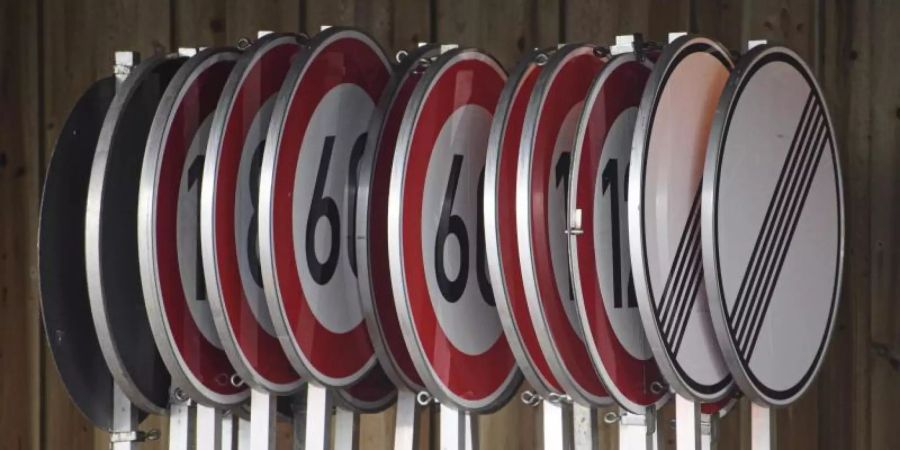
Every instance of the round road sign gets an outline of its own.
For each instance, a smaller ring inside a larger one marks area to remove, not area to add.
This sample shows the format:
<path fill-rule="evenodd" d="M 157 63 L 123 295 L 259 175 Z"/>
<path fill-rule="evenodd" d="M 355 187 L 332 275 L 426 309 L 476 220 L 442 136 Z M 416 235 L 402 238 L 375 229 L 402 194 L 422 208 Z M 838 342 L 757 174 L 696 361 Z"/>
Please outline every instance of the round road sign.
<path fill-rule="evenodd" d="M 712 40 L 694 36 L 682 36 L 665 47 L 651 74 L 642 98 L 635 127 L 628 186 L 628 232 L 635 291 L 646 335 L 658 365 L 669 385 L 678 394 L 695 401 L 711 402 L 721 399 L 729 390 L 732 384 L 713 330 L 708 308 L 700 249 L 700 186 L 708 136 L 718 100 L 731 68 L 728 50 Z"/>
<path fill-rule="evenodd" d="M 220 342 L 239 377 L 255 388 L 276 394 L 288 394 L 300 388 L 302 383 L 281 348 L 267 307 L 258 255 L 257 220 L 260 168 L 267 130 L 276 96 L 293 58 L 300 49 L 299 39 L 296 35 L 268 34 L 245 50 L 234 66 L 223 89 L 211 126 L 201 183 L 200 238 L 207 297 Z"/>
<path fill-rule="evenodd" d="M 135 67 L 118 88 L 102 126 L 91 169 L 85 218 L 85 261 L 92 316 L 104 357 L 116 383 L 135 406 L 149 413 L 164 414 L 169 402 L 170 376 L 155 345 L 143 299 L 138 252 L 139 239 L 137 231 L 140 176 L 147 138 L 156 109 L 167 86 L 186 58 L 171 55 L 151 58 Z"/>
<path fill-rule="evenodd" d="M 138 210 L 138 253 L 147 312 L 158 349 L 175 383 L 196 401 L 212 406 L 227 407 L 245 400 L 250 392 L 232 382 L 234 371 L 224 351 L 212 318 L 203 273 L 200 245 L 200 196 L 205 154 L 213 115 L 223 87 L 240 53 L 235 49 L 208 49 L 200 52 L 181 67 L 170 83 L 157 110 L 148 138 L 141 174 Z"/>
<path fill-rule="evenodd" d="M 844 249 L 844 208 L 839 159 L 832 125 L 824 97 L 809 68 L 793 51 L 777 46 L 759 46 L 743 56 L 728 81 L 718 105 L 705 164 L 702 207 L 703 258 L 713 323 L 729 369 L 742 390 L 753 400 L 767 405 L 782 406 L 794 401 L 808 388 L 821 364 L 834 323 L 840 290 Z"/>
<path fill-rule="evenodd" d="M 517 235 L 525 294 L 538 340 L 551 370 L 565 392 L 578 401 L 590 405 L 609 405 L 611 401 L 590 360 L 582 331 L 572 290 L 569 266 L 566 214 L 572 149 L 585 99 L 595 77 L 608 59 L 593 45 L 569 44 L 558 49 L 550 58 L 536 81 L 525 115 L 517 169 L 516 193 Z"/>
<path fill-rule="evenodd" d="M 42 320 L 49 347 L 59 374 L 68 393 L 76 406 L 97 428 L 111 430 L 113 417 L 113 380 L 103 356 L 98 338 L 92 322 L 85 267 L 84 217 L 91 166 L 101 126 L 115 92 L 115 80 L 110 77 L 96 82 L 80 98 L 72 110 L 61 130 L 45 177 L 41 205 L 38 238 L 38 256 Z"/>
<path fill-rule="evenodd" d="M 486 255 L 496 306 L 504 332 L 518 365 L 531 387 L 544 397 L 552 393 L 561 393 L 562 389 L 549 367 L 538 341 L 525 296 L 516 231 L 516 180 L 520 143 L 527 106 L 538 77 L 551 51 L 533 50 L 527 54 L 512 72 L 500 96 L 490 131 L 485 170 L 484 218 Z"/>
<path fill-rule="evenodd" d="M 631 53 L 625 53 L 615 57 L 603 68 L 590 89 L 579 121 L 573 149 L 568 206 L 570 224 L 582 231 L 569 234 L 569 252 L 574 294 L 582 332 L 595 368 L 610 395 L 622 406 L 633 413 L 644 414 L 649 406 L 659 407 L 667 401 L 669 396 L 645 335 L 637 305 L 628 250 L 627 203 L 627 183 L 634 126 L 642 94 L 652 68 L 652 61 Z"/>
<path fill-rule="evenodd" d="M 345 387 L 357 382 L 376 362 L 363 318 L 358 292 L 355 220 L 359 162 L 366 147 L 369 124 L 377 102 L 390 76 L 390 66 L 378 44 L 366 34 L 353 29 L 330 28 L 317 35 L 299 55 L 285 79 L 274 108 L 261 169 L 260 210 L 260 256 L 270 311 L 284 349 L 295 369 L 326 386 Z"/>
<path fill-rule="evenodd" d="M 398 134 L 405 111 L 413 91 L 424 73 L 428 58 L 437 54 L 439 47 L 433 44 L 419 47 L 400 61 L 386 87 L 370 122 L 366 149 L 359 164 L 359 179 L 357 195 L 356 230 L 356 247 L 359 276 L 358 281 L 364 316 L 371 341 L 384 372 L 396 385 L 417 392 L 425 389 L 407 349 L 398 320 L 391 284 L 388 250 L 388 197 L 390 185 L 391 169 Z"/>
<path fill-rule="evenodd" d="M 414 363 L 428 390 L 443 402 L 468 411 L 482 412 L 501 407 L 513 393 L 521 377 L 502 331 L 486 266 L 482 200 L 483 173 L 491 120 L 506 79 L 503 69 L 493 58 L 477 50 L 454 49 L 446 52 L 431 63 L 413 94 L 403 120 L 393 163 L 388 208 L 388 236 L 391 278 L 402 330 Z"/>

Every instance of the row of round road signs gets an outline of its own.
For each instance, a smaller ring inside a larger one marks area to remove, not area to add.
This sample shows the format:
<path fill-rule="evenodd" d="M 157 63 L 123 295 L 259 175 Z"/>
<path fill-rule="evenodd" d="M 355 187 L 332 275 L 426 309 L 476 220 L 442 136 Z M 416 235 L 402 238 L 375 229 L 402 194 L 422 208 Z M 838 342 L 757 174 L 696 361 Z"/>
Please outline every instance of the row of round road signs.
<path fill-rule="evenodd" d="M 396 390 L 427 391 L 448 405 L 481 413 L 503 406 L 524 377 L 541 395 L 564 394 L 590 407 L 617 403 L 637 414 L 667 401 L 671 391 L 706 405 L 709 414 L 733 397 L 733 381 L 755 401 L 771 405 L 789 404 L 808 386 L 820 363 L 834 321 L 843 257 L 843 198 L 833 132 L 822 95 L 806 64 L 787 48 L 763 45 L 733 63 L 729 52 L 710 39 L 684 35 L 662 48 L 639 43 L 623 52 L 578 43 L 529 52 L 509 76 L 490 55 L 475 49 L 424 45 L 391 64 L 375 41 L 358 30 L 331 27 L 310 39 L 290 34 L 268 34 L 247 48 L 206 49 L 192 55 L 157 57 L 137 65 L 123 81 L 103 80 L 86 92 L 65 125 L 47 177 L 41 215 L 40 262 L 45 326 L 61 374 L 78 406 L 99 426 L 108 427 L 113 380 L 144 412 L 163 412 L 171 382 L 201 403 L 227 408 L 247 400 L 248 386 L 280 396 L 295 392 L 307 379 L 337 390 L 338 401 L 359 412 L 379 411 L 394 401 Z"/>

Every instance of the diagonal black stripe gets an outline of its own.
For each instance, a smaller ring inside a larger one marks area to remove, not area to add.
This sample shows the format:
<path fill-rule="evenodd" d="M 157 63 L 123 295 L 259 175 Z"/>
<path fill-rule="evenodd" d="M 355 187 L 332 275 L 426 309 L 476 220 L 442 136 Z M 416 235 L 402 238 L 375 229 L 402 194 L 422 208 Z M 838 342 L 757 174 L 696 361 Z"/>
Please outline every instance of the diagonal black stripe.
<path fill-rule="evenodd" d="M 697 297 L 697 293 L 702 283 L 703 278 L 702 259 L 702 254 L 699 238 L 696 245 L 696 251 L 693 264 L 695 269 L 689 282 L 686 294 L 688 301 L 685 302 L 683 315 L 675 332 L 673 346 L 672 344 L 673 352 L 676 356 L 680 349 L 693 309 Z"/>
<path fill-rule="evenodd" d="M 760 271 L 761 276 L 754 285 L 751 308 L 746 320 L 742 325 L 742 332 L 739 336 L 738 347 L 742 351 L 747 348 L 753 328 L 757 322 L 762 305 L 762 299 L 769 280 L 772 275 L 774 267 L 781 255 L 780 250 L 780 245 L 790 225 L 795 206 L 802 191 L 806 173 L 820 135 L 823 123 L 820 113 L 813 120 L 814 124 L 810 136 L 804 143 L 795 172 L 790 179 L 787 190 L 782 199 L 784 205 L 771 234 L 773 243 L 767 248 L 767 252 L 764 256 L 763 267 Z"/>
<path fill-rule="evenodd" d="M 671 283 L 667 283 L 668 291 L 664 292 L 667 309 L 662 325 L 663 335 L 668 343 L 671 333 L 671 329 L 677 313 L 684 299 L 681 294 L 686 280 L 689 276 L 689 266 L 690 258 L 699 229 L 699 188 L 691 207 L 681 238 L 675 258 L 678 266 L 675 270 L 675 276 L 671 278 Z M 670 275 L 674 272 L 670 270 Z"/>
<path fill-rule="evenodd" d="M 775 259 L 778 239 L 784 235 L 788 222 L 790 207 L 797 195 L 797 184 L 802 175 L 805 166 L 808 162 L 808 157 L 811 152 L 811 147 L 820 123 L 818 119 L 818 106 L 814 104 L 812 110 L 813 114 L 809 126 L 809 131 L 805 131 L 791 164 L 790 169 L 778 188 L 777 195 L 776 213 L 771 216 L 769 222 L 764 223 L 763 228 L 765 232 L 765 244 L 761 248 L 755 269 L 757 275 L 751 278 L 750 291 L 745 312 L 741 319 L 738 335 L 739 347 L 743 348 L 746 344 L 751 326 L 761 306 L 760 302 L 761 290 L 766 278 L 770 276 Z M 772 201 L 776 201 L 774 195 Z"/>
<path fill-rule="evenodd" d="M 827 125 L 823 123 L 822 130 L 814 147 L 814 156 L 804 175 L 804 182 L 798 203 L 795 208 L 790 226 L 780 251 L 780 256 L 774 271 L 772 279 L 766 290 L 763 300 L 763 308 L 758 322 L 754 324 L 753 333 L 746 350 L 742 355 L 745 360 L 749 359 L 754 351 L 777 283 L 793 238 L 818 169 L 824 150 L 831 143 Z"/>
<path fill-rule="evenodd" d="M 667 341 L 670 347 L 673 345 L 679 328 L 684 320 L 685 311 L 685 307 L 691 300 L 687 295 L 691 280 L 699 269 L 697 266 L 697 256 L 699 252 L 699 240 L 700 236 L 699 227 L 694 223 L 699 223 L 699 211 L 696 211 L 696 217 L 694 217 L 694 211 L 692 211 L 692 232 L 687 244 L 689 249 L 687 253 L 686 274 L 681 281 L 681 283 L 675 295 L 678 299 L 677 308 L 673 313 L 673 319 L 666 333 Z"/>
<path fill-rule="evenodd" d="M 779 212 L 775 210 L 780 204 L 774 200 L 779 199 L 784 182 L 793 167 L 796 156 L 798 144 L 804 137 L 808 128 L 811 116 L 809 112 L 813 99 L 811 95 L 807 100 L 801 119 L 797 124 L 788 155 L 779 177 L 773 197 L 768 207 L 761 231 L 756 240 L 747 269 L 742 280 L 735 303 L 728 317 L 733 334 L 743 321 L 749 299 L 748 290 L 758 273 L 760 253 L 768 245 L 768 229 L 766 225 L 772 220 L 773 215 Z"/>
<path fill-rule="evenodd" d="M 691 211 L 687 219 L 673 260 L 673 264 L 670 269 L 664 289 L 658 307 L 662 312 L 660 319 L 663 330 L 668 329 L 668 324 L 671 319 L 671 312 L 674 307 L 672 304 L 673 299 L 672 290 L 676 289 L 684 275 L 684 268 L 687 258 L 687 254 L 690 247 L 688 241 L 692 233 L 691 228 L 694 209 L 698 207 L 699 189 L 692 204 Z"/>

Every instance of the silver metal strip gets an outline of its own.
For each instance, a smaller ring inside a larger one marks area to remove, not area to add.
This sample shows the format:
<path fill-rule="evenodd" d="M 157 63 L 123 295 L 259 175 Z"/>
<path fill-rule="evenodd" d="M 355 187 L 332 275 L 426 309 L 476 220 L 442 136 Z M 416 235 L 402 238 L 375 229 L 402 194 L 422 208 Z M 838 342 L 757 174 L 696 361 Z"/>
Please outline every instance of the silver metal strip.
<path fill-rule="evenodd" d="M 564 432 L 564 425 L 566 412 L 563 404 L 559 402 L 552 402 L 545 400 L 540 405 L 541 409 L 542 421 L 543 449 L 567 448 L 566 442 L 571 441 L 571 437 Z"/>
<path fill-rule="evenodd" d="M 337 407 L 335 412 L 334 427 L 334 450 L 358 450 L 358 446 L 359 414 L 344 408 Z"/>
<path fill-rule="evenodd" d="M 251 389 L 251 401 L 250 430 L 249 437 L 250 443 L 249 448 L 256 450 L 274 450 L 275 446 L 274 430 L 275 420 L 275 405 L 276 401 L 274 396 L 256 389 Z"/>
<path fill-rule="evenodd" d="M 618 420 L 619 426 L 619 450 L 633 450 L 637 449 L 654 450 L 658 450 L 661 446 L 659 440 L 659 435 L 657 425 L 657 414 L 655 408 L 650 407 L 644 415 L 629 413 L 624 410 L 620 412 Z"/>
<path fill-rule="evenodd" d="M 330 394 L 326 388 L 312 383 L 307 384 L 307 400 L 305 434 L 305 450 L 328 450 L 330 447 L 330 434 L 332 418 L 333 401 Z"/>
<path fill-rule="evenodd" d="M 396 416 L 394 439 L 394 450 L 416 450 L 418 443 L 418 421 L 419 405 L 416 399 L 416 393 L 403 389 L 398 389 Z"/>
<path fill-rule="evenodd" d="M 590 407 L 582 405 L 578 403 L 572 403 L 572 410 L 573 450 L 593 450 L 598 442 L 596 414 L 596 410 Z"/>
<path fill-rule="evenodd" d="M 196 441 L 195 446 L 196 450 L 221 450 L 221 420 L 222 414 L 220 410 L 211 407 L 198 404 L 196 408 Z"/>
<path fill-rule="evenodd" d="M 751 402 L 751 450 L 776 450 L 775 440 L 775 423 L 772 417 L 773 413 L 771 409 Z"/>
<path fill-rule="evenodd" d="M 189 401 L 180 401 L 173 399 L 170 407 L 169 416 L 169 431 L 168 450 L 189 450 L 190 422 L 190 405 Z"/>
<path fill-rule="evenodd" d="M 237 450 L 252 450 L 251 435 L 251 421 L 243 418 L 238 418 L 238 437 Z"/>
<path fill-rule="evenodd" d="M 448 405 L 443 403 L 440 406 L 440 450 L 478 450 L 479 446 L 477 417 Z"/>
<path fill-rule="evenodd" d="M 679 395 L 675 395 L 676 411 L 676 449 L 681 450 L 689 449 L 694 450 L 700 448 L 700 411 L 699 404 Z"/>
<path fill-rule="evenodd" d="M 220 442 L 222 450 L 233 450 L 235 442 L 234 441 L 235 417 L 231 411 L 223 411 L 221 415 L 220 424 Z"/>
<path fill-rule="evenodd" d="M 138 414 L 128 398 L 118 385 L 114 383 L 113 396 L 113 406 L 114 410 L 113 419 L 113 428 L 110 434 L 110 450 L 136 450 L 137 418 Z"/>

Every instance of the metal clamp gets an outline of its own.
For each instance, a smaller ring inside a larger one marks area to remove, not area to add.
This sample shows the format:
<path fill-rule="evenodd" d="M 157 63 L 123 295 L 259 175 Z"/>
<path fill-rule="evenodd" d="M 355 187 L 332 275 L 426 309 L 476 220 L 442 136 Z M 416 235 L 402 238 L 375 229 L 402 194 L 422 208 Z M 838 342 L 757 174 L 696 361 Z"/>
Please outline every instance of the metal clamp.
<path fill-rule="evenodd" d="M 573 212 L 573 216 L 570 225 L 564 232 L 568 235 L 580 235 L 584 233 L 582 226 L 582 209 L 575 209 Z"/>
<path fill-rule="evenodd" d="M 521 401 L 526 405 L 536 407 L 543 401 L 543 397 L 533 391 L 525 390 L 520 396 Z"/>

